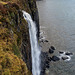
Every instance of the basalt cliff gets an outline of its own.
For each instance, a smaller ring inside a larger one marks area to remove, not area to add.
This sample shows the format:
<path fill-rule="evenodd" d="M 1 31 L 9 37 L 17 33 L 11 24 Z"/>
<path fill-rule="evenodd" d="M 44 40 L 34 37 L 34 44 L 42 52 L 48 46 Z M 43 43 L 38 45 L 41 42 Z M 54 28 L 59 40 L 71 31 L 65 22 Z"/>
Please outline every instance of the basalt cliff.
<path fill-rule="evenodd" d="M 23 10 L 29 13 L 29 15 L 30 13 L 33 19 L 36 23 L 37 29 L 38 30 L 37 37 L 39 37 L 39 21 L 37 8 L 36 4 L 36 0 L 0 0 L 0 75 L 32 75 L 31 70 L 32 70 L 31 55 L 31 49 L 30 42 L 29 33 L 28 24 L 26 20 L 24 20 L 22 10 Z"/>

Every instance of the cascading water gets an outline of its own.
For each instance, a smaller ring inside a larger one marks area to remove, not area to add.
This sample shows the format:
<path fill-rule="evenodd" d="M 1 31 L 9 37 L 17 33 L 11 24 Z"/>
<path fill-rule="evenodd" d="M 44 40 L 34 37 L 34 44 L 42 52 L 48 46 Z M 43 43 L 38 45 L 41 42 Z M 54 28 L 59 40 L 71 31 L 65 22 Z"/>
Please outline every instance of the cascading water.
<path fill-rule="evenodd" d="M 36 37 L 37 32 L 36 25 L 33 21 L 31 17 L 27 12 L 23 11 L 21 12 L 23 12 L 23 16 L 25 20 L 27 20 L 29 26 L 29 30 L 30 38 L 31 46 L 32 60 L 32 71 L 33 75 L 40 75 L 40 54 L 41 52 L 38 44 L 37 35 Z"/>

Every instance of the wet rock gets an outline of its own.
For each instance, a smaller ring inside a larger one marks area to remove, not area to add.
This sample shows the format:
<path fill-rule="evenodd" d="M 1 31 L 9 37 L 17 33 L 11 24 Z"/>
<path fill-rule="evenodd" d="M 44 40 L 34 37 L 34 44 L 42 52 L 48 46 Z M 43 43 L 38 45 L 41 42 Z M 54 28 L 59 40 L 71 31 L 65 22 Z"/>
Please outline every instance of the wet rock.
<path fill-rule="evenodd" d="M 47 62 L 48 54 L 47 52 L 41 52 L 41 70 L 44 70 L 45 68 L 46 63 L 49 63 Z"/>
<path fill-rule="evenodd" d="M 56 56 L 52 56 L 51 60 L 52 58 L 52 61 L 59 61 L 60 59 L 60 58 Z"/>
<path fill-rule="evenodd" d="M 45 71 L 41 71 L 40 74 L 41 75 L 45 75 Z"/>
<path fill-rule="evenodd" d="M 54 51 L 53 49 L 49 49 L 49 53 L 51 54 L 55 52 Z"/>
<path fill-rule="evenodd" d="M 42 39 L 39 41 L 44 43 L 44 40 Z"/>
<path fill-rule="evenodd" d="M 48 42 L 48 40 L 44 40 L 44 42 Z"/>
<path fill-rule="evenodd" d="M 50 47 L 52 48 L 50 49 L 55 50 L 55 47 L 53 46 Z"/>
<path fill-rule="evenodd" d="M 48 59 L 45 63 L 45 68 L 49 68 L 50 66 L 49 67 L 49 62 Z"/>
<path fill-rule="evenodd" d="M 73 55 L 73 53 L 67 52 L 66 51 L 65 55 L 70 55 L 68 56 Z"/>
<path fill-rule="evenodd" d="M 65 53 L 63 51 L 59 51 L 60 55 L 61 54 Z"/>
<path fill-rule="evenodd" d="M 42 36 L 40 36 L 39 39 L 40 40 L 44 37 Z"/>
<path fill-rule="evenodd" d="M 41 42 L 45 43 L 46 42 L 47 44 L 48 40 L 40 39 L 40 43 Z"/>
<path fill-rule="evenodd" d="M 49 63 L 48 65 L 47 63 L 46 68 L 50 68 Z"/>
<path fill-rule="evenodd" d="M 63 60 L 69 59 L 69 57 L 65 56 L 67 57 L 62 57 Z"/>
<path fill-rule="evenodd" d="M 46 68 L 49 68 L 50 67 L 49 64 L 50 61 L 48 60 L 49 56 L 48 58 L 48 52 L 41 52 L 41 74 L 39 75 L 44 75 L 45 73 Z"/>
<path fill-rule="evenodd" d="M 51 57 L 48 57 L 48 61 L 51 61 Z"/>
<path fill-rule="evenodd" d="M 46 61 L 46 64 L 49 64 L 49 61 Z"/>

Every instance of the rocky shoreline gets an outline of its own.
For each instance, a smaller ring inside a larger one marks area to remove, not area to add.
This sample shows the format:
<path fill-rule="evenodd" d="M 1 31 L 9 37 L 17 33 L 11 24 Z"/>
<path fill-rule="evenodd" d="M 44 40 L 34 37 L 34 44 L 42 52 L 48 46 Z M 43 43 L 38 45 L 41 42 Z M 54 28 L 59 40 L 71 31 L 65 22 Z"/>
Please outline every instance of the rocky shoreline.
<path fill-rule="evenodd" d="M 42 50 L 41 53 L 41 57 L 40 55 L 41 59 L 41 74 L 39 75 L 46 75 L 46 71 L 47 73 L 49 68 L 50 68 L 50 64 L 51 62 L 55 62 L 60 61 L 60 63 L 63 59 L 64 63 L 66 61 L 70 61 L 71 60 L 71 56 L 73 56 L 73 53 L 71 52 L 65 51 L 67 52 L 60 50 L 59 52 L 58 50 L 58 55 L 55 55 L 54 53 L 57 49 L 53 46 L 51 46 L 50 42 L 46 39 L 45 34 L 46 36 L 45 32 L 40 32 L 40 40 L 39 38 L 40 42 L 40 46 Z M 42 30 L 41 29 L 41 31 L 42 31 Z M 46 44 L 47 44 L 47 45 L 46 46 Z M 47 50 L 46 51 L 46 49 L 47 49 Z"/>

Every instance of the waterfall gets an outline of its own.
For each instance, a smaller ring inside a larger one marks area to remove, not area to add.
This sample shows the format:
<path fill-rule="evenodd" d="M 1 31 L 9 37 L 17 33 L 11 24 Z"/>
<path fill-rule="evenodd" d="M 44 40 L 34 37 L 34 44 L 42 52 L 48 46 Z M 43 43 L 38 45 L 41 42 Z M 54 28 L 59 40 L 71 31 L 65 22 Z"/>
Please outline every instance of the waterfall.
<path fill-rule="evenodd" d="M 37 31 L 35 21 L 34 23 L 31 17 L 27 12 L 23 11 L 21 12 L 23 12 L 23 16 L 26 21 L 28 22 L 29 28 L 30 39 L 31 47 L 32 61 L 32 74 L 35 75 L 40 75 L 40 53 L 41 53 L 40 49 L 37 38 L 36 34 L 37 36 Z"/>

